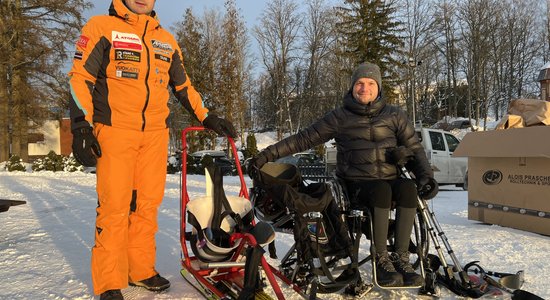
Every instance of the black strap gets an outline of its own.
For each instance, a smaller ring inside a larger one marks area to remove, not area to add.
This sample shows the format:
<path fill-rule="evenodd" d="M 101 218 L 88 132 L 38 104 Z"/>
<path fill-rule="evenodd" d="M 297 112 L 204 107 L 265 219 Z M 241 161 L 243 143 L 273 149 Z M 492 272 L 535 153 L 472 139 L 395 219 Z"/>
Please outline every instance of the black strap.
<path fill-rule="evenodd" d="M 357 268 L 359 267 L 358 260 L 358 253 L 360 246 L 360 239 L 362 235 L 361 224 L 361 218 L 360 216 L 356 216 L 354 221 L 354 227 L 352 232 L 356 234 L 355 235 L 353 245 L 351 258 L 352 260 L 352 266 L 353 268 Z"/>
<path fill-rule="evenodd" d="M 357 267 L 358 266 L 356 256 L 352 253 L 348 253 L 352 262 L 346 266 L 346 270 L 335 279 L 328 267 L 325 256 L 320 249 L 321 249 L 319 242 L 319 234 L 322 223 L 323 217 L 319 217 L 321 218 L 317 218 L 316 227 L 316 242 L 317 246 L 316 248 L 320 266 L 321 266 L 320 270 L 316 268 L 312 268 L 314 274 L 326 276 L 331 282 L 330 287 L 343 287 L 355 280 L 356 281 L 358 276 Z M 357 246 L 357 250 L 359 247 L 358 240 L 354 246 Z M 326 286 L 328 284 L 324 283 L 322 285 Z M 326 227 L 325 232 L 326 234 Z"/>
<path fill-rule="evenodd" d="M 187 222 L 193 226 L 197 232 L 198 238 L 198 240 L 203 240 L 204 238 L 204 234 L 202 228 L 200 224 L 194 215 L 190 212 L 188 212 L 188 218 Z M 187 236 L 186 237 L 187 239 Z"/>
<path fill-rule="evenodd" d="M 248 248 L 246 251 L 246 257 L 245 266 L 243 287 L 239 295 L 238 300 L 250 300 L 254 299 L 254 295 L 256 291 L 260 289 L 259 282 L 259 274 L 258 270 L 261 263 L 261 259 L 264 252 L 263 248 L 258 245 L 257 246 Z"/>
<path fill-rule="evenodd" d="M 220 177 L 218 172 L 219 168 L 212 163 L 207 165 L 206 168 L 211 178 L 213 186 L 213 214 L 212 220 L 210 226 L 212 228 L 219 229 L 221 224 L 222 218 L 221 214 L 223 210 L 221 199 L 219 194 L 220 190 L 218 185 L 220 181 L 224 182 Z"/>
<path fill-rule="evenodd" d="M 464 266 L 464 270 L 466 271 L 470 271 L 471 270 L 474 274 L 489 275 L 491 276 L 500 278 L 513 275 L 517 275 L 517 274 L 497 272 L 491 271 L 487 271 L 479 265 L 479 261 L 472 261 Z"/>
<path fill-rule="evenodd" d="M 275 244 L 275 240 L 273 240 L 273 241 L 269 243 L 268 247 L 270 258 L 275 259 L 277 259 L 276 249 Z"/>
<path fill-rule="evenodd" d="M 229 211 L 225 210 L 221 215 L 221 220 L 225 219 L 228 215 L 229 216 L 235 221 L 236 225 L 234 229 L 237 232 L 242 232 L 244 228 L 244 224 L 242 219 L 240 215 L 231 211 Z"/>
<path fill-rule="evenodd" d="M 316 230 L 315 234 L 316 238 L 316 246 L 317 254 L 321 268 L 325 276 L 328 277 L 331 282 L 336 282 L 336 281 L 328 268 L 325 257 L 322 253 L 321 248 L 319 242 L 319 234 L 322 223 L 321 222 L 323 217 L 322 216 L 316 219 Z"/>
<path fill-rule="evenodd" d="M 242 231 L 243 223 L 241 217 L 233 211 L 225 194 L 223 186 L 223 176 L 220 167 L 213 164 L 206 165 L 206 167 L 212 179 L 213 184 L 214 188 L 213 203 L 213 209 L 214 213 L 210 227 L 214 229 L 219 229 L 221 225 L 223 219 L 228 216 L 228 215 L 232 217 L 236 224 L 235 230 L 238 232 Z"/>

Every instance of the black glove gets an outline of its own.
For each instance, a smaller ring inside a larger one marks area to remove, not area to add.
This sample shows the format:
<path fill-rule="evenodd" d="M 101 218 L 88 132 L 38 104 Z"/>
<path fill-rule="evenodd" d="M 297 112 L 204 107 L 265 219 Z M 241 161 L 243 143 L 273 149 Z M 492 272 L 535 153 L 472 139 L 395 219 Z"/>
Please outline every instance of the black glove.
<path fill-rule="evenodd" d="M 94 135 L 91 127 L 84 127 L 75 130 L 72 132 L 73 136 L 72 148 L 73 154 L 76 160 L 82 165 L 86 167 L 92 167 L 97 164 L 97 160 L 96 156 L 101 158 L 101 149 L 99 143 Z"/>
<path fill-rule="evenodd" d="M 237 138 L 237 132 L 231 122 L 222 118 L 220 118 L 214 114 L 209 114 L 203 121 L 203 126 L 214 131 L 219 135 L 226 136 L 233 138 Z"/>
<path fill-rule="evenodd" d="M 390 153 L 391 161 L 396 165 L 400 167 L 401 167 L 405 166 L 408 161 L 414 158 L 414 153 L 408 148 L 404 146 L 400 146 L 393 149 Z"/>
<path fill-rule="evenodd" d="M 438 191 L 438 184 L 435 180 L 434 178 L 426 177 L 422 178 L 420 178 L 417 183 L 417 189 L 418 195 L 421 199 L 428 200 L 433 198 L 437 195 Z"/>
<path fill-rule="evenodd" d="M 249 175 L 251 179 L 256 180 L 258 180 L 259 171 L 262 167 L 264 165 L 268 162 L 270 161 L 269 154 L 266 150 L 260 152 L 249 160 L 247 165 L 246 168 Z"/>

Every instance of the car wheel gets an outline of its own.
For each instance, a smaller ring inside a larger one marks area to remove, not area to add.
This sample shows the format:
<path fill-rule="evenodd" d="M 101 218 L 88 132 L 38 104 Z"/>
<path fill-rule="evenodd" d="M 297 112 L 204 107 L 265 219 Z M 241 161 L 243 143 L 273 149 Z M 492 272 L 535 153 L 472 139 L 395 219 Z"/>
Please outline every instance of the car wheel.
<path fill-rule="evenodd" d="M 468 174 L 466 171 L 466 174 L 464 178 L 464 182 L 462 187 L 463 189 L 463 190 L 467 191 L 468 189 Z"/>

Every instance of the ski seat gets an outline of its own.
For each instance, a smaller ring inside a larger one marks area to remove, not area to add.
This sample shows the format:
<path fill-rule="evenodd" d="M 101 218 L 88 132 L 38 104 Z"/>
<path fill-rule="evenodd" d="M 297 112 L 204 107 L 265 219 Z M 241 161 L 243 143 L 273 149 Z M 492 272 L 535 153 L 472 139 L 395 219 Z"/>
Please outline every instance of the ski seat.
<path fill-rule="evenodd" d="M 357 261 L 357 252 L 359 244 L 353 242 L 358 240 L 348 228 L 343 215 L 334 196 L 330 185 L 326 183 L 312 182 L 306 183 L 295 165 L 282 163 L 267 163 L 258 170 L 258 175 L 255 179 L 252 196 L 256 218 L 269 223 L 279 231 L 293 233 L 295 243 L 282 260 L 280 267 L 288 278 L 299 285 L 305 290 L 314 290 L 313 294 L 318 293 L 333 293 L 359 282 L 359 273 Z M 270 255 L 276 253 L 274 244 L 270 249 Z"/>
<path fill-rule="evenodd" d="M 191 200 L 187 205 L 187 210 L 195 216 L 202 228 L 208 228 L 213 220 L 214 210 L 214 200 L 212 196 L 204 196 Z M 227 198 L 232 210 L 243 218 L 252 213 L 252 204 L 247 198 L 236 196 L 227 196 Z M 222 220 L 220 228 L 229 233 L 232 233 L 237 222 L 231 218 L 227 217 Z M 197 228 L 193 228 L 194 233 Z"/>
<path fill-rule="evenodd" d="M 215 165 L 207 156 L 200 163 L 205 167 L 206 193 L 199 193 L 190 198 L 188 193 L 187 162 L 187 134 L 193 131 L 208 130 L 203 127 L 190 127 L 182 130 L 182 148 L 186 152 L 182 156 L 180 224 L 180 239 L 182 250 L 182 276 L 207 298 L 226 299 L 251 299 L 263 295 L 260 299 L 272 298 L 264 295 L 263 289 L 268 287 L 266 280 L 279 300 L 284 300 L 285 297 L 279 286 L 276 276 L 284 281 L 284 277 L 278 273 L 276 268 L 268 263 L 263 255 L 264 251 L 262 245 L 271 242 L 275 237 L 275 231 L 270 224 L 263 222 L 254 222 L 253 211 L 238 157 L 235 143 L 231 137 L 226 137 L 232 151 L 240 185 L 239 196 L 225 195 L 223 180 L 224 175 L 219 166 Z M 261 276 L 260 266 L 266 277 Z M 193 253 L 189 253 L 188 248 L 192 248 Z M 300 290 L 292 284 L 295 291 Z"/>
<path fill-rule="evenodd" d="M 233 196 L 227 196 L 227 199 L 234 213 L 240 217 L 235 218 L 227 214 L 222 219 L 219 228 L 215 228 L 211 227 L 215 212 L 214 205 L 214 197 L 210 196 L 204 196 L 190 201 L 187 205 L 189 223 L 194 227 L 189 238 L 193 253 L 201 260 L 207 262 L 216 262 L 229 260 L 240 243 L 240 239 L 231 240 L 231 234 L 237 232 L 237 226 L 249 225 L 253 219 L 252 206 L 250 201 L 243 197 Z M 238 224 L 240 218 L 242 223 Z"/>

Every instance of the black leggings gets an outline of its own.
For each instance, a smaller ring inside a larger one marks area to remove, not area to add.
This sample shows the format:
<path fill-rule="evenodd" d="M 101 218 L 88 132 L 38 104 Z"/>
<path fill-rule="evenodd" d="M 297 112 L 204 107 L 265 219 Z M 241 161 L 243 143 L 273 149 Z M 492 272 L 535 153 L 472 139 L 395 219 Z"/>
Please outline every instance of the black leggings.
<path fill-rule="evenodd" d="M 348 190 L 351 209 L 370 210 L 372 213 L 373 235 L 372 240 L 375 246 L 377 255 L 386 252 L 386 245 L 388 233 L 389 217 L 389 213 L 392 201 L 395 201 L 397 209 L 396 215 L 395 238 L 395 248 L 396 252 L 404 252 L 408 250 L 409 243 L 415 216 L 417 204 L 417 196 L 416 185 L 412 179 L 399 178 L 394 180 L 386 180 L 356 181 L 348 183 Z M 361 226 L 364 233 L 368 236 L 368 227 Z"/>
<path fill-rule="evenodd" d="M 413 180 L 404 178 L 398 178 L 393 180 L 382 180 L 350 181 L 347 186 L 350 199 L 350 204 L 352 208 L 356 208 L 358 209 L 367 207 L 372 208 L 376 207 L 381 208 L 390 208 L 393 200 L 396 202 L 396 207 L 413 208 L 417 208 L 417 194 L 415 182 Z"/>

